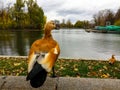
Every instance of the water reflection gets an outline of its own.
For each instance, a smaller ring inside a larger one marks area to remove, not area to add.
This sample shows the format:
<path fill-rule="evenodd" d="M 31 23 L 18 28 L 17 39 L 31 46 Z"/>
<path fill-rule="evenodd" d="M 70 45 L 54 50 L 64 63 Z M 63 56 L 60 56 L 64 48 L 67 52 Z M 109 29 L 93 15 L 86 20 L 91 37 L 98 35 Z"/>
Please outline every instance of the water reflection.
<path fill-rule="evenodd" d="M 26 32 L 24 31 L 13 31 L 15 32 L 11 31 L 0 31 L 0 55 L 18 55 L 22 56 L 24 55 L 28 55 L 28 52 L 30 47 L 34 40 L 35 41 L 37 39 L 42 37 L 42 32 L 27 31 Z"/>
<path fill-rule="evenodd" d="M 69 58 L 78 58 L 101 59 L 108 59 L 113 54 L 115 54 L 117 59 L 119 59 L 120 61 L 120 34 L 112 34 L 94 33 L 88 33 L 86 32 L 82 29 L 73 29 L 69 30 L 65 29 L 59 29 L 61 30 L 56 30 L 52 31 L 52 34 L 55 40 L 60 44 L 61 52 L 60 57 Z M 34 41 L 42 37 L 42 32 L 34 31 L 13 31 L 15 32 L 11 31 L 0 31 L 0 55 L 20 55 L 18 56 L 28 55 L 29 50 L 31 45 L 33 42 Z"/>
<path fill-rule="evenodd" d="M 72 29 L 74 30 L 65 30 L 55 31 L 54 30 L 53 35 L 60 44 L 61 48 L 61 57 L 74 58 L 79 58 L 100 59 L 108 59 L 113 54 L 115 54 L 117 59 L 120 59 L 120 47 L 119 49 L 120 41 L 120 34 L 112 34 L 96 33 L 88 33 L 81 29 L 82 30 L 78 29 L 79 30 Z"/>

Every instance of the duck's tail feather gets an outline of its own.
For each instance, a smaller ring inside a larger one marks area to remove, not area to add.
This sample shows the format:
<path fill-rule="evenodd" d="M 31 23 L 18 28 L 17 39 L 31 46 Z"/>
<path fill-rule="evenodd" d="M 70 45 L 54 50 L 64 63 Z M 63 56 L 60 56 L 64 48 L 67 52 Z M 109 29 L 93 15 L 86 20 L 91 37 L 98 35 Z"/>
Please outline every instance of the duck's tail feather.
<path fill-rule="evenodd" d="M 27 81 L 30 80 L 30 83 L 32 87 L 37 88 L 43 85 L 45 81 L 47 76 L 47 72 L 46 71 L 41 65 L 36 62 L 33 68 L 30 72 L 30 74 L 29 72 L 26 79 Z"/>
<path fill-rule="evenodd" d="M 35 76 L 35 77 L 30 80 L 30 83 L 32 87 L 37 88 L 43 85 L 45 81 L 47 76 L 47 72 L 44 70 L 40 72 Z"/>

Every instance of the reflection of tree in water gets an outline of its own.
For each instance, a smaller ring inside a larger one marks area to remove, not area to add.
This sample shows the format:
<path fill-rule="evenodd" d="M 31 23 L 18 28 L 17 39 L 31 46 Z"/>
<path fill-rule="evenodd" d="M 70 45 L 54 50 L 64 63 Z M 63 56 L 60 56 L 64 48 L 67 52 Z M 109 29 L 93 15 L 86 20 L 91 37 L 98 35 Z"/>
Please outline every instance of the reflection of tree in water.
<path fill-rule="evenodd" d="M 32 43 L 36 40 L 42 37 L 42 32 L 38 31 L 13 31 L 15 32 L 9 31 L 0 31 L 0 55 L 18 55 L 22 56 L 24 55 L 28 55 L 29 50 Z"/>
<path fill-rule="evenodd" d="M 20 56 L 27 55 L 29 50 L 26 49 L 29 49 L 32 43 L 39 38 L 41 38 L 41 33 L 40 32 L 36 32 L 28 31 L 30 32 L 25 32 L 19 31 L 21 32 L 16 32 L 16 49 L 18 53 Z"/>
<path fill-rule="evenodd" d="M 24 38 L 23 32 L 18 32 L 20 31 L 16 32 L 16 49 L 18 53 L 18 54 L 22 56 L 23 55 L 25 55 L 25 51 Z"/>
<path fill-rule="evenodd" d="M 0 31 L 0 54 L 2 55 L 11 53 L 8 51 L 12 50 L 7 48 L 13 48 L 12 42 L 11 38 L 10 33 L 9 31 Z"/>
<path fill-rule="evenodd" d="M 29 46 L 31 46 L 34 41 L 42 37 L 43 33 L 42 35 L 43 32 L 39 31 L 30 31 L 29 33 L 28 31 L 29 39 L 28 37 L 29 41 Z"/>

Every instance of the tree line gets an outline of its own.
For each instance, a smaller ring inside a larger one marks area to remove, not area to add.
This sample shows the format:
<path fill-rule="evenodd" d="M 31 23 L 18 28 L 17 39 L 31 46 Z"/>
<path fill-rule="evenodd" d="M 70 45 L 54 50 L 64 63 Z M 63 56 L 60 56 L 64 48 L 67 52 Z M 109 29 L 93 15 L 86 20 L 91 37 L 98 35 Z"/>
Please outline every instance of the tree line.
<path fill-rule="evenodd" d="M 0 29 L 22 29 L 26 28 L 31 29 L 43 29 L 44 24 L 46 21 L 46 16 L 44 16 L 44 12 L 42 8 L 40 7 L 39 6 L 36 1 L 32 0 L 16 0 L 16 3 L 12 6 L 11 7 L 11 3 L 8 3 L 7 7 L 5 9 L 2 4 L 2 7 L 0 7 Z"/>
<path fill-rule="evenodd" d="M 89 21 L 85 20 L 83 21 L 77 20 L 74 25 L 70 20 L 70 19 L 65 22 L 64 18 L 62 22 L 60 25 L 61 28 L 89 28 L 90 24 Z"/>
<path fill-rule="evenodd" d="M 99 11 L 98 13 L 93 16 L 95 26 L 102 26 L 111 25 L 115 25 L 120 26 L 120 7 L 115 14 L 112 10 L 108 9 Z"/>
<path fill-rule="evenodd" d="M 93 16 L 92 24 L 91 21 L 84 20 L 84 21 L 77 20 L 75 23 L 76 24 L 72 24 L 70 20 L 67 20 L 65 23 L 65 20 L 62 21 L 61 26 L 63 28 L 94 28 L 96 26 L 100 26 L 113 25 L 120 26 L 120 7 L 115 14 L 112 10 L 108 9 L 102 10 L 97 13 L 94 15 Z"/>
<path fill-rule="evenodd" d="M 4 6 L 0 7 L 0 29 L 41 29 L 39 30 L 43 29 L 44 23 L 45 25 L 46 19 L 47 18 L 44 14 L 44 12 L 42 8 L 37 4 L 36 0 L 16 0 L 16 2 L 12 7 L 10 2 L 9 4 L 8 2 L 8 4 L 6 8 L 2 7 Z M 93 16 L 93 20 L 91 20 L 95 23 L 91 23 L 90 21 L 84 20 L 85 21 L 77 20 L 74 25 L 70 20 L 68 20 L 65 22 L 64 18 L 63 20 L 60 24 L 60 27 L 63 28 L 91 28 L 95 26 L 100 26 L 111 25 L 115 25 L 120 26 L 120 7 L 115 14 L 112 10 L 108 9 L 99 11 L 99 12 L 94 15 Z"/>

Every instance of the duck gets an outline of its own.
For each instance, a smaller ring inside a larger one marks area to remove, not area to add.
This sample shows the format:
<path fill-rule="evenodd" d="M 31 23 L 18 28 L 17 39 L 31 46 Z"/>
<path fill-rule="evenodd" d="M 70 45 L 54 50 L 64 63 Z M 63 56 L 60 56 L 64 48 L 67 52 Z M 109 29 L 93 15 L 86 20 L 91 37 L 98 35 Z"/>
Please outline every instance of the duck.
<path fill-rule="evenodd" d="M 28 57 L 28 73 L 26 79 L 28 81 L 30 81 L 31 86 L 35 88 L 37 88 L 43 85 L 46 80 L 47 74 L 48 73 L 51 71 L 53 71 L 52 77 L 55 77 L 54 65 L 56 61 L 57 60 L 60 53 L 60 49 L 59 45 L 56 40 L 54 40 L 52 36 L 51 31 L 56 28 L 56 26 L 54 22 L 55 21 L 49 21 L 45 24 L 44 29 L 44 36 L 42 38 L 35 41 L 33 43 L 31 46 Z"/>
<path fill-rule="evenodd" d="M 112 65 L 115 63 L 116 59 L 114 53 L 109 60 L 109 64 Z"/>

